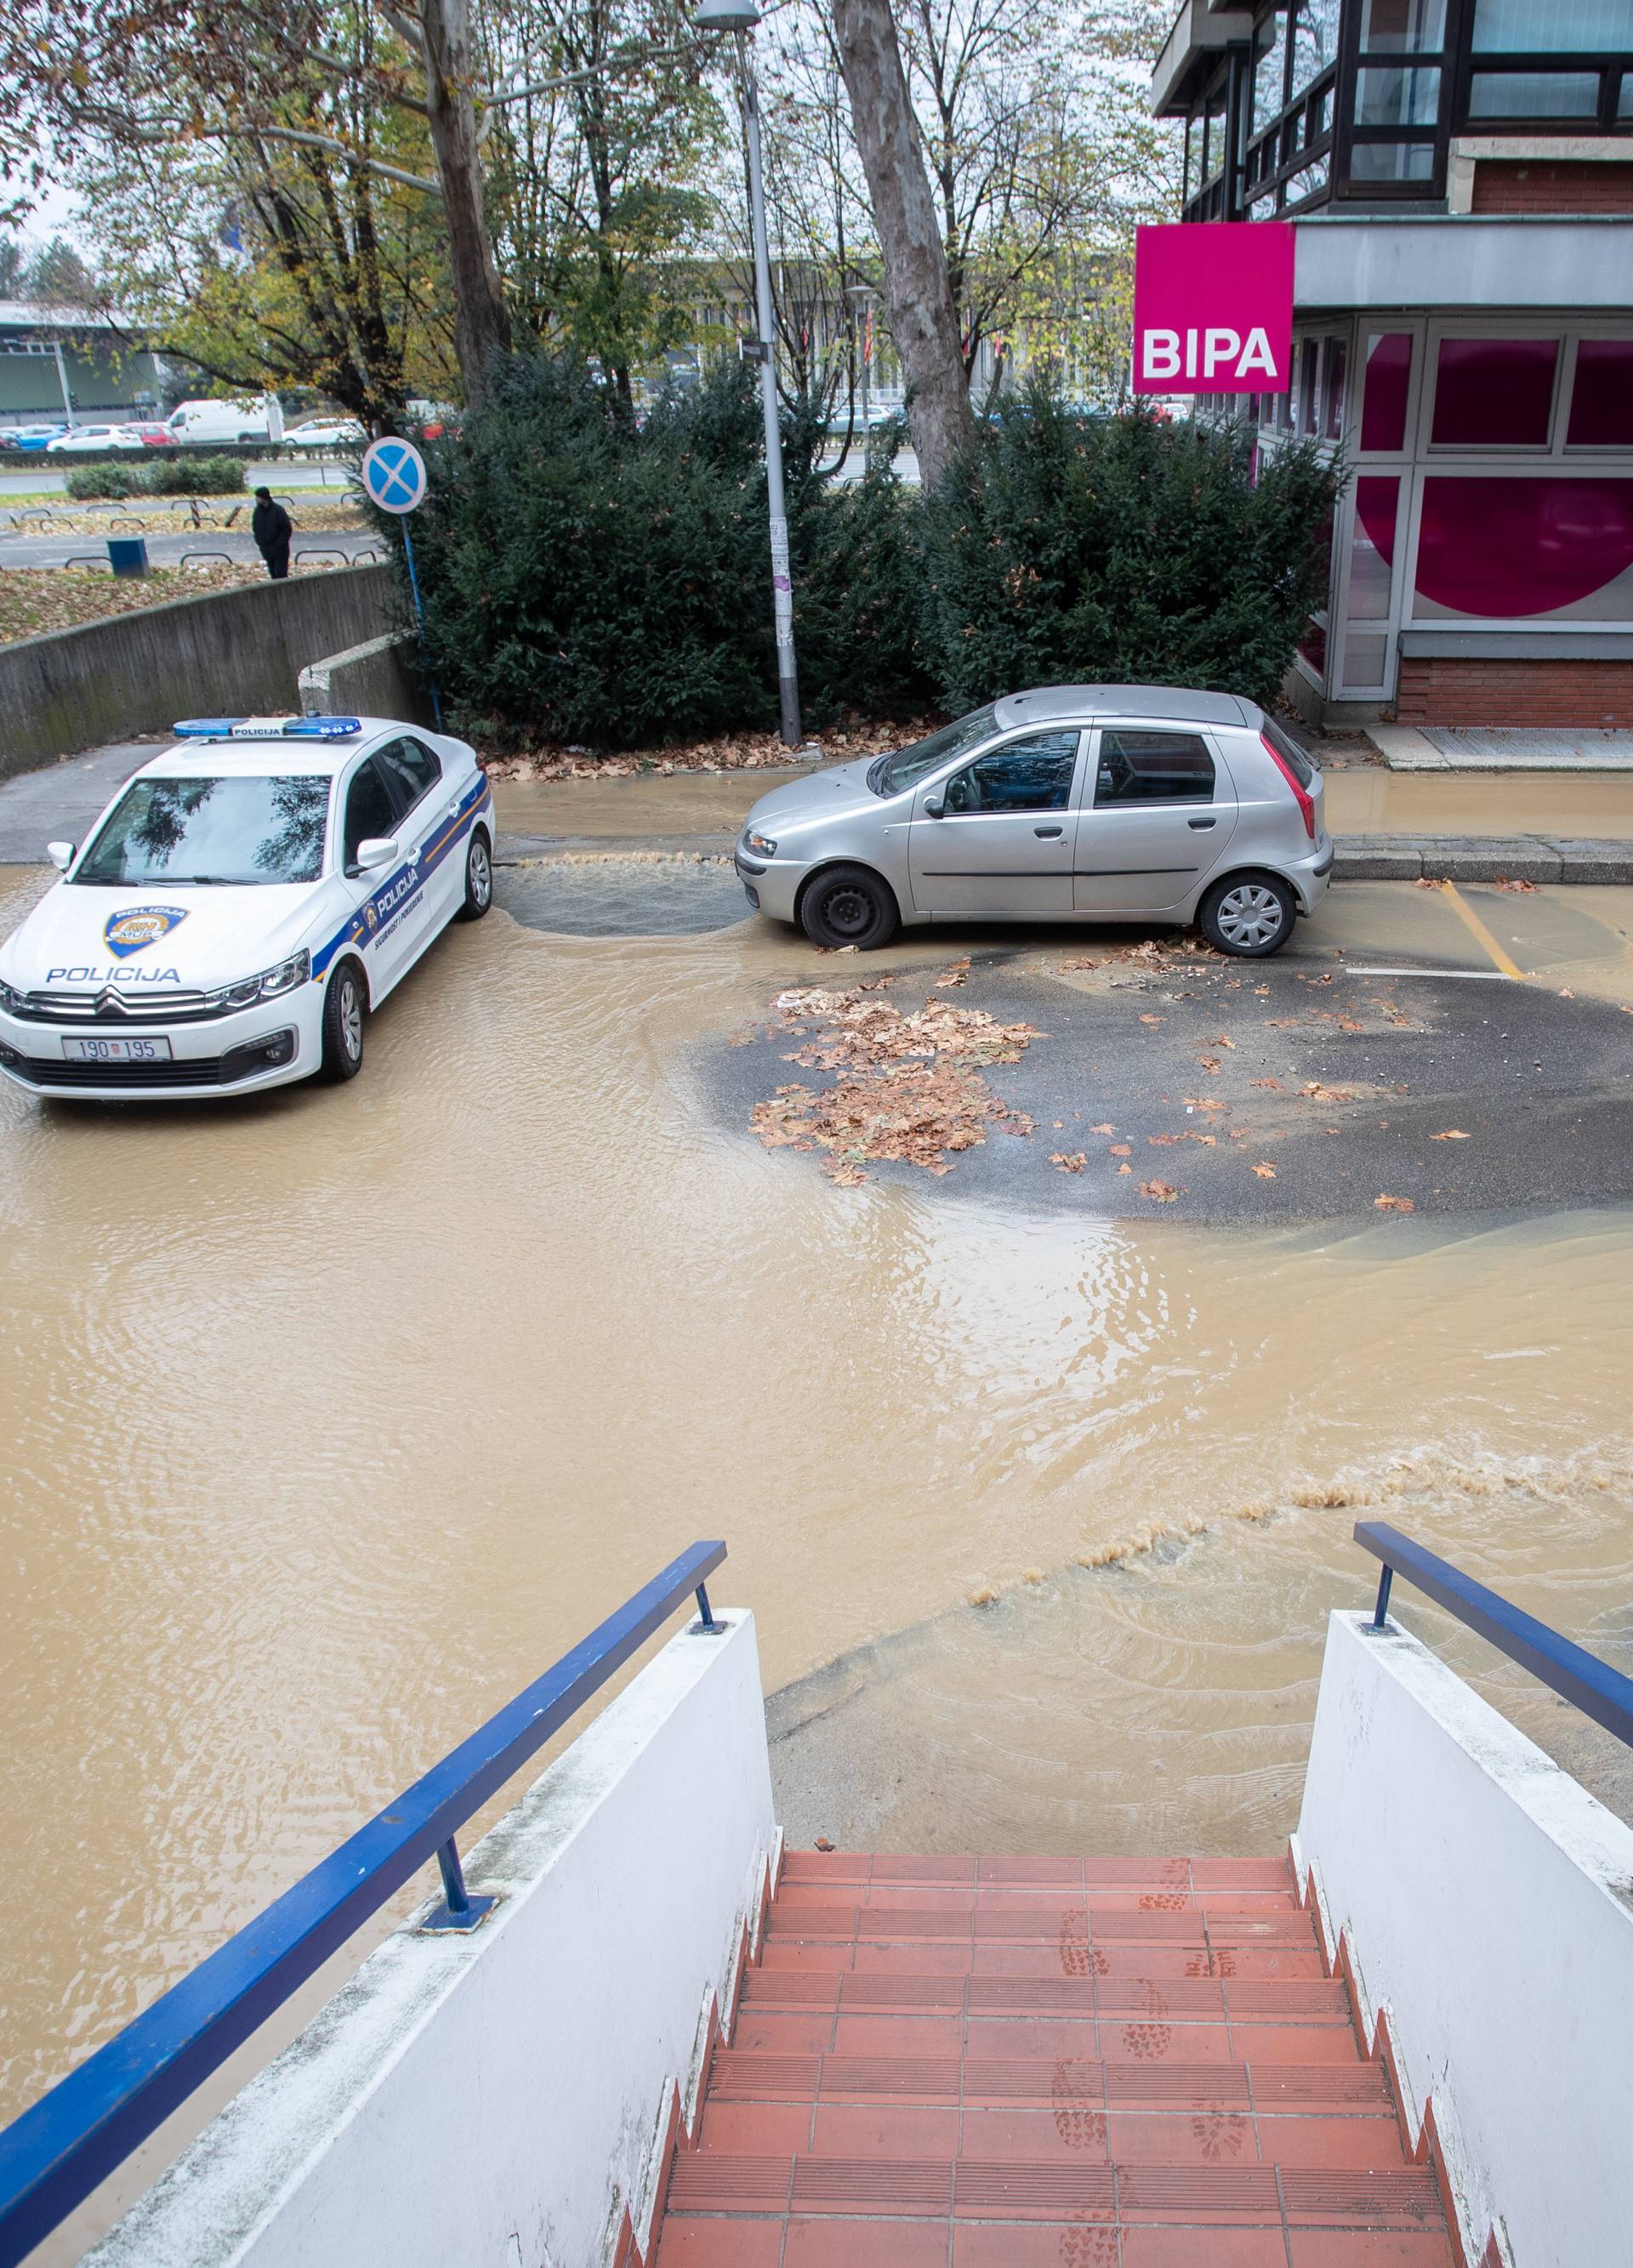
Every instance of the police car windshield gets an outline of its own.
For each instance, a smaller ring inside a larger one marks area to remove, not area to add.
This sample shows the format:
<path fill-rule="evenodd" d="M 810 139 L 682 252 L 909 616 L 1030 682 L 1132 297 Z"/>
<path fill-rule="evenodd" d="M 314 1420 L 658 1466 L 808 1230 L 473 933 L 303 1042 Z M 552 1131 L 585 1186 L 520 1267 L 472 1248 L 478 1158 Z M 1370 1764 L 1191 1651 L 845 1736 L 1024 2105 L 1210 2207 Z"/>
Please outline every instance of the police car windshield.
<path fill-rule="evenodd" d="M 321 874 L 331 783 L 324 774 L 295 776 L 145 777 L 131 782 L 85 854 L 72 878 L 74 883 L 108 886 L 152 882 L 243 885 L 312 882 Z"/>

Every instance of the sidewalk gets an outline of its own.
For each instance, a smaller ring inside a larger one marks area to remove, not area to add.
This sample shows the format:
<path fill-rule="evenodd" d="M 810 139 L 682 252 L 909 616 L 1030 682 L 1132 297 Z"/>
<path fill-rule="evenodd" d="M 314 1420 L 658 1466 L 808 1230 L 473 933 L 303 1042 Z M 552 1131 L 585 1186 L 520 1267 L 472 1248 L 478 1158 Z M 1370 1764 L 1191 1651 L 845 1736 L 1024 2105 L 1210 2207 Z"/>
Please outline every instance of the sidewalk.
<path fill-rule="evenodd" d="M 1633 732 L 1607 730 L 1469 727 L 1415 727 L 1382 725 L 1367 727 L 1367 735 L 1393 771 L 1548 772 L 1633 772 Z"/>

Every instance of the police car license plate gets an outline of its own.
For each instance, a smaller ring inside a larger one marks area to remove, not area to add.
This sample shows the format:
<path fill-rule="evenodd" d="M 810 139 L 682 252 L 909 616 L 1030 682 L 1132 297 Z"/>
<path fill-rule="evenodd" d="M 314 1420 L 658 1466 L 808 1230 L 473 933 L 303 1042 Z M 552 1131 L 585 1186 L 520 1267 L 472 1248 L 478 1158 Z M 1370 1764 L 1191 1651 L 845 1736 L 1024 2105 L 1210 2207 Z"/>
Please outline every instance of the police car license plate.
<path fill-rule="evenodd" d="M 173 1049 L 167 1037 L 105 1038 L 63 1037 L 62 1044 L 65 1059 L 77 1062 L 135 1064 L 170 1061 Z"/>

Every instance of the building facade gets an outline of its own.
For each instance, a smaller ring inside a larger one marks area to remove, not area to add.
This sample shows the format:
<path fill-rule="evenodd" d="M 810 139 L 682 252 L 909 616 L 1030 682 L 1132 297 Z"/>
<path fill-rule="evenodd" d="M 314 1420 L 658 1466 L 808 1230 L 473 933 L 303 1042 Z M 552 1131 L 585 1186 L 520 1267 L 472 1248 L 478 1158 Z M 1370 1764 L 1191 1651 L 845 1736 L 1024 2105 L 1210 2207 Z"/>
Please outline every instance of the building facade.
<path fill-rule="evenodd" d="M 1295 356 L 1291 392 L 1252 401 L 1261 451 L 1305 438 L 1341 452 L 1353 471 L 1331 529 L 1327 604 L 1309 622 L 1289 691 L 1310 717 L 1340 724 L 1393 713 L 1402 723 L 1633 727 L 1633 0 L 1304 0 L 1251 7 L 1186 0 L 1155 74 L 1155 109 L 1186 124 L 1187 220 L 1288 219 L 1296 225 Z"/>
<path fill-rule="evenodd" d="M 157 408 L 166 397 L 170 378 L 162 357 L 130 344 L 108 318 L 84 310 L 55 309 L 33 302 L 0 300 L 0 425 L 9 426 L 122 414 L 132 416 Z"/>

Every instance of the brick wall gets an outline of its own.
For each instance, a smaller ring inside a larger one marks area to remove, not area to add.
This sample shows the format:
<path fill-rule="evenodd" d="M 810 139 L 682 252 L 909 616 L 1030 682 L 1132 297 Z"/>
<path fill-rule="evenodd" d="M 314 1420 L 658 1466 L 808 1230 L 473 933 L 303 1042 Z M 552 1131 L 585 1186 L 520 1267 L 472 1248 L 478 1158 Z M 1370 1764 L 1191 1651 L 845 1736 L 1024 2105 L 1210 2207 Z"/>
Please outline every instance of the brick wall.
<path fill-rule="evenodd" d="M 1401 725 L 1633 728 L 1633 661 L 1531 660 L 1401 657 L 1395 717 Z"/>
<path fill-rule="evenodd" d="M 1633 215 L 1633 159 L 1627 161 L 1536 161 L 1480 160 L 1475 164 L 1471 210 L 1476 214 L 1551 213 Z"/>

